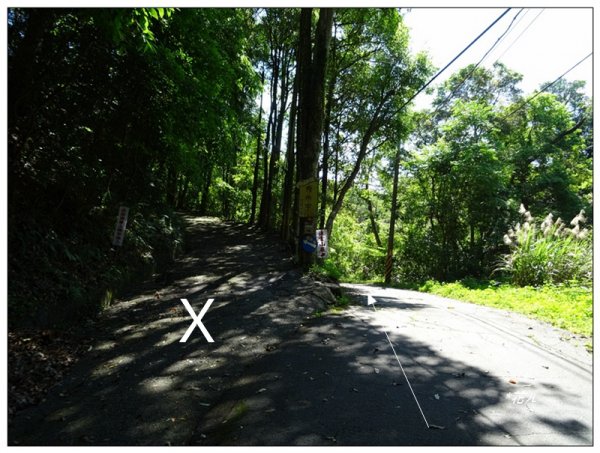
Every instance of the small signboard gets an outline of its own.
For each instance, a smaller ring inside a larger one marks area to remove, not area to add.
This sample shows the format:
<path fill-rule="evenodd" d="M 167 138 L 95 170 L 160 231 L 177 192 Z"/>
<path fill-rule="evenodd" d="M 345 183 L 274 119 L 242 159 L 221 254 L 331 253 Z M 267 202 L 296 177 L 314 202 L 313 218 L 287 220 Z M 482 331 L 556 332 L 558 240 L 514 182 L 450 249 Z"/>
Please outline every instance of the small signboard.
<path fill-rule="evenodd" d="M 317 247 L 317 241 L 315 237 L 311 235 L 304 235 L 301 240 L 302 249 L 306 252 L 309 253 L 313 253 L 316 251 Z"/>
<path fill-rule="evenodd" d="M 113 246 L 122 246 L 128 217 L 129 208 L 124 206 L 120 206 L 116 226 L 113 238 L 113 243 L 112 241 Z"/>
<path fill-rule="evenodd" d="M 298 183 L 299 191 L 299 217 L 304 218 L 308 217 L 312 218 L 316 217 L 318 205 L 318 181 L 314 178 L 301 181 Z"/>
<path fill-rule="evenodd" d="M 313 234 L 315 230 L 315 227 L 314 222 L 312 218 L 306 218 L 306 219 L 303 226 L 303 234 Z"/>
<path fill-rule="evenodd" d="M 317 247 L 317 254 L 318 258 L 322 259 L 327 258 L 328 254 L 328 237 L 326 229 L 321 229 L 316 231 Z"/>

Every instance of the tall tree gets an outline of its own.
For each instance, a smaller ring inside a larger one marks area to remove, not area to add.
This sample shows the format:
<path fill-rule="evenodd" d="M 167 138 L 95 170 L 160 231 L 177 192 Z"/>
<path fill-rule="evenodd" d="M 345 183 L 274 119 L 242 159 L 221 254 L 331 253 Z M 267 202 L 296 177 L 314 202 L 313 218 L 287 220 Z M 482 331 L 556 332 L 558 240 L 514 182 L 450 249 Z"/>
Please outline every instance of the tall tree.
<path fill-rule="evenodd" d="M 298 128 L 298 151 L 297 164 L 298 178 L 300 182 L 317 178 L 317 171 L 323 125 L 325 76 L 332 30 L 333 16 L 333 9 L 320 8 L 316 29 L 314 46 L 311 39 L 312 31 L 312 8 L 303 8 L 300 17 L 300 29 L 298 49 L 299 103 Z M 314 214 L 310 217 L 301 217 L 298 223 L 299 227 L 298 237 L 302 234 L 314 235 L 317 207 L 315 198 Z M 300 249 L 299 254 L 300 263 L 306 268 L 314 261 L 314 255 Z"/>
<path fill-rule="evenodd" d="M 278 214 L 277 205 L 279 199 L 278 192 L 280 185 L 279 168 L 281 164 L 281 152 L 285 119 L 290 106 L 289 98 L 294 77 L 294 50 L 296 39 L 295 33 L 290 33 L 296 23 L 298 13 L 296 9 L 273 8 L 264 10 L 259 16 L 260 24 L 260 33 L 268 51 L 264 62 L 270 83 L 269 88 L 270 109 L 267 134 L 268 138 L 263 151 L 262 162 L 262 194 L 258 219 L 259 225 L 266 229 L 274 229 Z"/>
<path fill-rule="evenodd" d="M 500 120 L 501 130 L 506 134 L 507 158 L 512 165 L 510 180 L 511 194 L 515 202 L 523 203 L 534 215 L 542 215 L 548 210 L 563 218 L 572 218 L 582 209 L 589 209 L 591 204 L 591 160 L 585 151 L 587 147 L 586 138 L 582 133 L 586 119 L 574 117 L 567 105 L 562 103 L 552 94 L 541 94 L 510 116 L 501 115 Z M 505 112 L 511 113 L 510 105 Z"/>
<path fill-rule="evenodd" d="M 339 66 L 335 71 L 338 75 L 337 99 L 336 107 L 343 118 L 342 123 L 343 134 L 350 138 L 351 145 L 355 150 L 355 157 L 350 170 L 338 191 L 337 196 L 325 223 L 328 232 L 332 234 L 334 222 L 343 205 L 345 197 L 352 186 L 368 153 L 377 149 L 386 141 L 397 142 L 400 135 L 408 133 L 406 129 L 398 126 L 402 124 L 402 116 L 406 114 L 403 105 L 422 84 L 430 69 L 424 56 L 411 57 L 408 48 L 408 32 L 398 12 L 391 10 L 345 10 L 346 17 L 341 18 L 346 41 L 339 44 L 340 51 L 337 60 Z M 379 142 L 373 143 L 376 138 Z"/>
<path fill-rule="evenodd" d="M 393 171 L 392 194 L 390 213 L 390 219 L 387 243 L 385 268 L 384 275 L 384 282 L 388 285 L 391 281 L 393 266 L 395 231 L 397 216 L 398 188 L 399 178 L 400 160 L 402 151 L 399 145 L 394 156 L 393 163 Z"/>
<path fill-rule="evenodd" d="M 9 28 L 8 72 L 9 87 L 9 242 L 30 244 L 11 248 L 11 301 L 36 293 L 44 294 L 49 304 L 74 303 L 74 313 L 94 303 L 94 297 L 84 298 L 88 291 L 95 292 L 93 282 L 110 280 L 115 262 L 109 259 L 110 237 L 117 208 L 122 204 L 130 208 L 132 240 L 124 246 L 130 262 L 158 253 L 146 244 L 152 228 L 154 237 L 170 233 L 168 209 L 183 208 L 234 217 L 237 204 L 235 185 L 238 158 L 246 153 L 251 122 L 255 122 L 253 103 L 260 80 L 249 57 L 254 22 L 251 9 L 188 9 L 176 11 L 164 8 L 112 9 L 47 9 L 11 9 L 8 16 Z M 24 283 L 32 271 L 38 276 L 35 282 Z M 28 250 L 35 250 L 36 259 Z"/>
<path fill-rule="evenodd" d="M 326 101 L 325 105 L 323 149 L 321 171 L 321 188 L 320 211 L 319 215 L 320 221 L 320 230 L 325 228 L 326 211 L 328 192 L 330 152 L 332 116 L 333 105 L 337 78 L 337 69 L 338 65 L 336 61 L 336 49 L 337 39 L 333 38 L 331 45 L 331 50 L 329 58 L 327 82 L 326 89 Z M 334 25 L 333 36 L 337 36 L 337 23 L 334 19 Z"/>
<path fill-rule="evenodd" d="M 298 78 L 296 74 L 294 79 L 289 121 L 288 126 L 288 131 L 286 155 L 285 162 L 286 166 L 282 202 L 282 211 L 281 234 L 282 238 L 286 241 L 290 239 L 292 227 L 291 223 L 292 217 L 292 196 L 294 192 L 295 173 L 296 161 L 296 147 L 295 145 L 296 131 L 297 101 L 298 97 Z"/>
<path fill-rule="evenodd" d="M 259 182 L 259 175 L 261 151 L 262 139 L 262 120 L 263 106 L 264 84 L 264 68 L 261 73 L 261 85 L 263 88 L 261 92 L 258 117 L 256 128 L 256 154 L 254 164 L 253 176 L 251 210 L 249 221 L 250 225 L 255 222 Z"/>

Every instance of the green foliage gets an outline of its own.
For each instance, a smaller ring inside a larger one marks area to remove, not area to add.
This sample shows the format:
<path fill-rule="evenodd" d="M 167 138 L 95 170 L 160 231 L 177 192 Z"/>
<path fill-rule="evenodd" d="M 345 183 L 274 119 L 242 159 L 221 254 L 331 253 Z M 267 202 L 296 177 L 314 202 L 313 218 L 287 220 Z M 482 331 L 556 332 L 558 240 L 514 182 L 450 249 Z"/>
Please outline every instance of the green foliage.
<path fill-rule="evenodd" d="M 343 311 L 347 309 L 352 302 L 352 300 L 349 296 L 345 294 L 341 294 L 340 296 L 336 298 L 336 302 L 332 308 L 331 310 L 335 313 L 343 312 Z"/>
<path fill-rule="evenodd" d="M 180 230 L 171 222 L 173 209 L 198 209 L 201 199 L 217 198 L 219 214 L 234 218 L 239 195 L 233 184 L 238 155 L 245 153 L 249 142 L 247 128 L 253 109 L 253 98 L 258 88 L 258 78 L 246 54 L 251 50 L 252 10 L 235 9 L 44 9 L 9 9 L 8 72 L 9 86 L 9 209 L 10 277 L 9 300 L 12 322 L 31 310 L 34 322 L 45 324 L 70 320 L 93 313 L 103 299 L 105 304 L 127 281 L 131 285 L 167 264 L 180 245 Z M 110 244 L 117 208 L 121 205 L 129 206 L 131 215 L 123 248 L 111 256 Z M 212 176 L 219 187 L 211 193 Z"/>
<path fill-rule="evenodd" d="M 591 289 L 586 287 L 577 287 L 546 285 L 542 287 L 517 287 L 507 284 L 499 284 L 495 282 L 476 282 L 472 280 L 468 282 L 442 283 L 429 281 L 420 286 L 419 290 L 446 297 L 492 307 L 514 311 L 548 322 L 557 327 L 568 330 L 574 333 L 588 336 L 592 336 L 593 309 Z"/>
<path fill-rule="evenodd" d="M 506 217 L 506 205 L 500 197 L 507 183 L 497 151 L 484 141 L 470 141 L 459 138 L 464 132 L 460 130 L 465 124 L 476 124 L 474 117 L 467 115 L 470 119 L 463 122 L 459 116 L 446 126 L 446 136 L 406 165 L 414 176 L 409 191 L 413 196 L 404 198 L 402 207 L 405 212 L 403 229 L 406 235 L 405 245 L 401 252 L 401 261 L 408 263 L 402 271 L 404 279 L 420 279 L 429 276 L 444 280 L 485 271 L 490 265 L 487 252 L 490 242 L 498 239 Z"/>
<path fill-rule="evenodd" d="M 335 265 L 333 261 L 329 259 L 325 259 L 312 265 L 309 272 L 310 275 L 319 280 L 329 280 L 340 281 L 343 275 L 339 268 Z"/>
<path fill-rule="evenodd" d="M 116 220 L 116 210 L 93 210 L 87 220 L 82 220 L 81 225 L 67 236 L 60 235 L 54 230 L 45 230 L 41 224 L 24 224 L 20 230 L 9 232 L 9 263 L 8 310 L 11 327 L 19 325 L 38 326 L 62 326 L 78 322 L 84 317 L 92 316 L 99 310 L 109 305 L 115 296 L 136 283 L 166 269 L 181 250 L 183 238 L 181 225 L 173 213 L 154 213 L 146 206 L 132 207 L 123 246 L 119 248 L 110 248 Z"/>
<path fill-rule="evenodd" d="M 504 271 L 511 276 L 513 283 L 520 286 L 567 283 L 572 282 L 590 284 L 592 277 L 592 243 L 590 231 L 583 227 L 585 220 L 583 210 L 569 223 L 573 228 L 568 228 L 560 218 L 553 220 L 553 215 L 549 214 L 538 226 L 529 212 L 521 205 L 520 211 L 525 219 L 523 225 L 518 224 L 504 236 L 505 244 L 510 247 L 510 253 L 504 255 L 498 270 Z"/>
<path fill-rule="evenodd" d="M 123 8 L 117 9 L 90 10 L 90 16 L 93 20 L 117 46 L 122 46 L 119 50 L 125 50 L 126 44 L 132 37 L 139 42 L 138 47 L 141 51 L 155 51 L 156 36 L 153 29 L 157 23 L 166 24 L 168 20 L 174 12 L 174 8 L 145 8 L 127 9 Z"/>
<path fill-rule="evenodd" d="M 551 211 L 570 218 L 583 208 L 591 214 L 591 161 L 582 148 L 589 140 L 583 119 L 578 130 L 579 114 L 584 120 L 590 100 L 578 94 L 579 85 L 566 86 L 552 94 L 540 95 L 515 118 L 502 116 L 520 101 L 520 91 L 516 85 L 521 77 L 500 64 L 491 70 L 478 68 L 466 83 L 461 83 L 472 68 L 461 70 L 440 88 L 436 102 L 437 113 L 416 114 L 413 121 L 405 121 L 403 125 L 415 124 L 417 128 L 413 136 L 420 147 L 404 155 L 400 179 L 398 219 L 396 230 L 393 280 L 397 283 L 432 279 L 450 281 L 471 276 L 486 279 L 497 270 L 499 258 L 507 251 L 502 237 L 517 217 L 517 199 L 526 199 L 537 214 Z M 375 202 L 382 237 L 391 214 L 389 210 L 391 187 L 388 152 L 385 145 L 365 160 L 359 181 L 372 181 L 375 171 L 382 188 L 377 191 L 359 191 L 360 197 L 350 194 L 331 238 L 332 253 L 331 260 L 344 279 L 359 280 L 381 280 L 383 257 L 373 242 L 366 212 L 368 201 Z M 564 237 L 563 242 L 572 242 L 568 248 L 553 247 L 551 261 L 539 243 L 537 261 L 541 277 L 523 284 L 541 284 L 545 282 L 586 281 L 590 273 L 591 238 L 582 242 Z M 550 273 L 540 270 L 552 266 Z"/>
<path fill-rule="evenodd" d="M 327 260 L 330 266 L 342 275 L 345 281 L 363 281 L 377 278 L 382 275 L 384 262 L 384 251 L 377 247 L 369 231 L 369 224 L 366 216 L 358 219 L 347 211 L 343 211 L 337 218 L 335 235 L 330 238 L 330 254 Z"/>
<path fill-rule="evenodd" d="M 45 9 L 12 8 L 8 10 L 8 174 L 9 302 L 11 314 L 36 309 L 41 319 L 61 310 L 75 314 L 110 298 L 133 274 L 145 275 L 166 264 L 180 245 L 180 230 L 171 221 L 174 208 L 239 220 L 249 219 L 254 186 L 254 162 L 266 171 L 255 180 L 270 197 L 264 227 L 279 223 L 284 167 L 293 182 L 293 167 L 282 158 L 284 128 L 295 69 L 298 10 L 225 8 Z M 336 9 L 327 78 L 327 129 L 329 191 L 325 203 L 331 207 L 330 257 L 315 271 L 336 279 L 381 280 L 384 270 L 385 246 L 377 244 L 376 233 L 385 244 L 391 192 L 390 163 L 401 141 L 415 144 L 403 151 L 394 254 L 395 282 L 488 277 L 507 250 L 501 237 L 517 219 L 517 204 L 522 200 L 537 217 L 549 212 L 569 219 L 582 209 L 592 218 L 592 168 L 593 138 L 591 101 L 581 93 L 581 82 L 563 82 L 521 106 L 520 75 L 498 63 L 490 69 L 467 66 L 438 87 L 433 111 L 413 113 L 404 104 L 426 80 L 433 70 L 425 55 L 410 55 L 409 33 L 397 9 Z M 515 230 L 503 267 L 520 285 L 591 280 L 591 237 L 561 236 L 551 242 L 538 226 Z M 112 233 L 115 212 L 119 205 L 129 205 L 132 216 L 123 249 L 112 258 L 105 244 Z M 257 125 L 256 96 L 269 85 L 275 107 L 270 124 L 266 114 Z M 257 140 L 267 152 L 255 159 Z M 266 69 L 263 87 L 256 67 Z M 264 132 L 271 125 L 269 144 Z"/>
<path fill-rule="evenodd" d="M 564 85 L 552 94 L 540 94 L 529 104 L 521 105 L 517 83 L 521 77 L 502 66 L 496 66 L 492 70 L 467 68 L 461 70 L 439 88 L 435 112 L 419 112 L 414 139 L 418 146 L 404 162 L 401 182 L 398 237 L 399 241 L 395 272 L 396 281 L 453 280 L 471 276 L 487 279 L 495 269 L 499 258 L 506 250 L 501 238 L 516 219 L 518 203 L 514 200 L 523 200 L 535 215 L 544 215 L 549 211 L 565 218 L 571 218 L 582 209 L 591 214 L 592 161 L 583 149 L 590 141 L 587 112 L 590 101 L 577 92 L 581 84 Z M 505 115 L 517 106 L 523 107 L 514 115 Z M 569 274 L 558 270 L 554 274 Z M 462 84 L 468 74 L 473 75 Z"/>
<path fill-rule="evenodd" d="M 591 204 L 591 160 L 585 152 L 587 139 L 584 133 L 585 117 L 575 116 L 556 94 L 541 94 L 517 114 L 505 118 L 501 116 L 498 123 L 511 169 L 510 198 L 524 202 L 534 215 L 543 215 L 547 212 L 553 212 L 562 218 L 571 218 L 582 209 L 589 211 Z M 508 106 L 508 111 L 514 107 Z"/>

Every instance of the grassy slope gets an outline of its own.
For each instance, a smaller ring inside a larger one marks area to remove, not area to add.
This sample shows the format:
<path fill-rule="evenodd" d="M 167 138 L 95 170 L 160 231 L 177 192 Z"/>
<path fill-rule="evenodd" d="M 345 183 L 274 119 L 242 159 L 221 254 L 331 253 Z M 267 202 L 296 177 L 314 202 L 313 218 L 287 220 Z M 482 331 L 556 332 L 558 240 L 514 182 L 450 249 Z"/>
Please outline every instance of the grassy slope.
<path fill-rule="evenodd" d="M 487 284 L 469 285 L 460 282 L 443 284 L 435 282 L 427 282 L 418 290 L 468 302 L 509 310 L 548 322 L 557 327 L 579 334 L 590 337 L 592 336 L 592 328 L 593 314 L 591 289 L 578 287 L 563 287 L 545 286 L 540 288 L 524 287 L 515 287 L 505 284 L 497 286 Z"/>

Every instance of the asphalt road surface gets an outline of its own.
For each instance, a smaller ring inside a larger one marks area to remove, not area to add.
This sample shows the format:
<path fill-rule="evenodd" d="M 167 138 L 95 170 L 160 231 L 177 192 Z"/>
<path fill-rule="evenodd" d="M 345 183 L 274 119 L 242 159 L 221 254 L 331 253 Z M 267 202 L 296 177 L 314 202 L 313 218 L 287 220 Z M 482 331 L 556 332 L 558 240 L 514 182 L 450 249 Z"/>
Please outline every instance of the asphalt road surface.
<path fill-rule="evenodd" d="M 477 439 L 477 443 L 491 445 L 575 445 L 592 443 L 592 357 L 572 335 L 517 314 L 416 292 L 359 285 L 344 285 L 365 303 L 369 295 L 377 302 L 372 306 L 351 307 L 350 314 L 362 320 L 388 336 L 399 361 L 398 368 L 402 366 L 419 402 L 424 407 L 421 414 L 416 401 L 413 409 L 415 418 L 453 430 L 467 431 L 471 429 L 485 431 Z"/>

